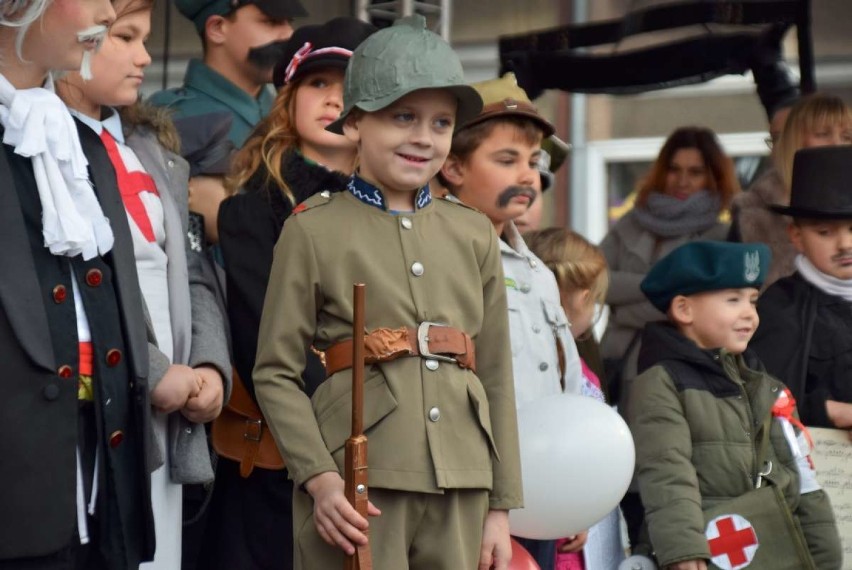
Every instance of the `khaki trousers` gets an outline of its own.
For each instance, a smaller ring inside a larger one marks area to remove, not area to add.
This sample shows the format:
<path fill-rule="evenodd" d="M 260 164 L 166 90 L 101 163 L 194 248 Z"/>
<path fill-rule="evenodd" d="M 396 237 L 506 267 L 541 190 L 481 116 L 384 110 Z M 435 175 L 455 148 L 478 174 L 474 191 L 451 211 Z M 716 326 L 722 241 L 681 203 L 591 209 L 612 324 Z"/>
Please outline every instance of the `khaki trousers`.
<path fill-rule="evenodd" d="M 370 543 L 374 570 L 477 570 L 484 522 L 488 510 L 488 490 L 449 490 L 442 494 L 415 493 L 371 488 L 370 499 L 382 512 L 382 516 L 370 518 Z M 313 502 L 309 495 L 298 489 L 294 492 L 294 530 L 295 570 L 335 570 L 343 568 L 344 555 L 342 551 L 325 543 L 317 532 L 313 517 Z"/>

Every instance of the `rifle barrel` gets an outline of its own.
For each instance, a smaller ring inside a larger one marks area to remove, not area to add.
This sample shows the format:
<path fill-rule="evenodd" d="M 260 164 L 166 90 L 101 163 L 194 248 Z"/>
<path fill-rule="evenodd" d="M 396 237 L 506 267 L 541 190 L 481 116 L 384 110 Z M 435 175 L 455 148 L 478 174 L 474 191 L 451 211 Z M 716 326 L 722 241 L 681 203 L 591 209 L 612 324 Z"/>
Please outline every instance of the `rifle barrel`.
<path fill-rule="evenodd" d="M 352 424 L 351 433 L 353 437 L 363 433 L 363 397 L 364 375 L 364 346 L 365 324 L 365 284 L 356 282 L 353 286 L 353 332 L 352 403 Z"/>

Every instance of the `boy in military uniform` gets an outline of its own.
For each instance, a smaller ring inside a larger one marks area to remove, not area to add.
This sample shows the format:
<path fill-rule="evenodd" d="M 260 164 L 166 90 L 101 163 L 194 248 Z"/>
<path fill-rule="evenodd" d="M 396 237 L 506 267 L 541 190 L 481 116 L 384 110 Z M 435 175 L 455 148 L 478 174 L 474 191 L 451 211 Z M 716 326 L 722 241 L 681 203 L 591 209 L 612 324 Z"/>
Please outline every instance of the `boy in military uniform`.
<path fill-rule="evenodd" d="M 458 200 L 483 212 L 491 221 L 498 235 L 508 301 L 513 370 L 517 406 L 544 397 L 564 392 L 580 394 L 582 384 L 581 367 L 576 347 L 560 302 L 560 293 L 553 273 L 527 247 L 512 221 L 527 211 L 540 192 L 541 174 L 539 167 L 542 138 L 553 134 L 555 128 L 540 115 L 511 73 L 502 78 L 473 84 L 482 97 L 484 105 L 481 114 L 457 128 L 449 156 L 440 173 L 444 184 Z M 521 540 L 543 570 L 552 570 L 556 558 L 555 541 Z"/>
<path fill-rule="evenodd" d="M 758 569 L 797 568 L 840 569 L 842 554 L 830 502 L 818 484 L 808 455 L 810 450 L 788 388 L 767 373 L 748 345 L 760 321 L 754 305 L 769 266 L 770 252 L 765 245 L 697 241 L 681 246 L 655 264 L 640 286 L 654 306 L 667 313 L 670 323 L 650 323 L 645 327 L 639 359 L 640 370 L 626 408 L 636 447 L 636 472 L 650 545 L 634 545 L 634 551 L 653 552 L 662 568 L 681 570 L 752 567 Z M 747 496 L 768 485 L 777 487 L 779 501 L 772 496 L 746 509 Z M 773 517 L 770 509 L 780 503 L 786 505 Z M 797 544 L 802 546 L 795 553 L 783 552 Z M 793 554 L 800 556 L 801 563 L 793 562 Z"/>
<path fill-rule="evenodd" d="M 506 568 L 511 555 L 507 510 L 521 506 L 521 484 L 505 290 L 496 235 L 487 218 L 467 207 L 432 197 L 428 184 L 448 156 L 454 125 L 466 122 L 480 111 L 482 103 L 475 90 L 464 84 L 460 61 L 445 42 L 425 28 L 424 18 L 406 18 L 370 37 L 355 50 L 345 74 L 343 115 L 327 128 L 345 135 L 358 144 L 361 165 L 344 193 L 320 193 L 294 210 L 278 243 L 260 329 L 260 341 L 254 375 L 257 396 L 295 482 L 294 513 L 296 569 L 334 568 L 365 539 L 368 524 L 345 500 L 340 472 L 350 425 L 352 282 L 367 284 L 366 352 L 370 365 L 365 372 L 364 427 L 370 441 L 370 541 L 375 568 L 439 570 Z M 311 344 L 325 353 L 328 378 L 309 401 L 301 386 L 306 350 Z"/>
<path fill-rule="evenodd" d="M 270 112 L 275 96 L 268 84 L 272 82 L 272 73 L 277 54 L 283 41 L 293 34 L 292 19 L 308 15 L 299 0 L 176 0 L 175 4 L 182 15 L 193 22 L 202 40 L 203 60 L 190 59 L 182 87 L 155 93 L 150 100 L 151 104 L 172 108 L 176 118 L 226 111 L 234 115 L 229 137 L 237 147 L 241 147 L 255 125 Z"/>
<path fill-rule="evenodd" d="M 787 215 L 793 218 L 788 230 L 791 241 L 799 253 L 795 259 L 796 273 L 778 281 L 765 291 L 758 306 L 763 324 L 753 342 L 753 348 L 760 355 L 768 370 L 786 383 L 799 403 L 803 421 L 807 425 L 852 430 L 852 384 L 849 380 L 852 373 L 852 321 L 849 317 L 852 304 L 852 179 L 849 168 L 852 147 L 839 146 L 800 150 L 795 154 L 790 206 L 773 206 L 778 215 Z"/>

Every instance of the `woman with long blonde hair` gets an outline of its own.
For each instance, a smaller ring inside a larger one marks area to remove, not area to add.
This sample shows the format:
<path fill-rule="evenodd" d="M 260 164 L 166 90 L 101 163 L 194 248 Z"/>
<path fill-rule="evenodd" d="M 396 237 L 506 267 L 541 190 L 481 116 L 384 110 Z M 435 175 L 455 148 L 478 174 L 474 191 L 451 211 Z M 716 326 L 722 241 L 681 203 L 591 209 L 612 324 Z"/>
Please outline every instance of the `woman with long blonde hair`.
<path fill-rule="evenodd" d="M 226 272 L 228 313 L 233 340 L 234 367 L 243 386 L 254 400 L 252 377 L 262 310 L 273 259 L 273 251 L 284 223 L 298 204 L 321 192 L 335 192 L 345 189 L 355 165 L 357 147 L 346 138 L 325 130 L 325 126 L 338 119 L 343 107 L 343 73 L 352 51 L 376 28 L 353 18 L 336 18 L 320 26 L 303 26 L 295 32 L 274 72 L 274 82 L 279 91 L 271 113 L 257 127 L 238 154 L 228 186 L 232 195 L 222 203 L 219 213 L 219 240 Z M 292 527 L 292 484 L 285 471 L 255 467 L 247 477 L 241 477 L 239 462 L 220 457 L 204 552 L 210 556 L 199 565 L 207 569 L 232 569 L 293 568 Z M 325 370 L 317 356 L 309 352 L 303 377 L 307 384 L 315 386 L 325 378 Z"/>
<path fill-rule="evenodd" d="M 787 235 L 788 218 L 773 214 L 769 209 L 770 205 L 788 205 L 794 153 L 803 148 L 852 143 L 852 113 L 843 100 L 836 96 L 820 93 L 816 93 L 803 98 L 793 106 L 787 118 L 779 140 L 773 150 L 773 165 L 753 183 L 749 190 L 736 198 L 732 207 L 733 221 L 730 239 L 734 241 L 767 243 L 772 251 L 772 264 L 764 284 L 765 289 L 779 279 L 790 275 L 795 271 L 794 262 L 796 252 Z"/>

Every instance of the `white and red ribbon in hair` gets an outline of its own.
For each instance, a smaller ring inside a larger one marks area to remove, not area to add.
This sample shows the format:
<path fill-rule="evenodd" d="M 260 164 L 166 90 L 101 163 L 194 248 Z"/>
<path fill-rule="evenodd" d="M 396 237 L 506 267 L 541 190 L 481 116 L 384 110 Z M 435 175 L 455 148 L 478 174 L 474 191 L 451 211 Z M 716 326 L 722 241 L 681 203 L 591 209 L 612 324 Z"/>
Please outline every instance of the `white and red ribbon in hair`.
<path fill-rule="evenodd" d="M 335 54 L 347 57 L 351 57 L 353 52 L 345 48 L 339 47 L 329 47 L 313 50 L 312 42 L 306 42 L 293 56 L 286 69 L 285 73 L 284 82 L 288 83 L 292 78 L 303 61 L 315 56 L 327 54 Z"/>

